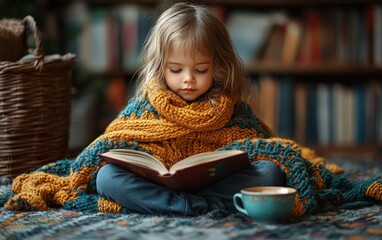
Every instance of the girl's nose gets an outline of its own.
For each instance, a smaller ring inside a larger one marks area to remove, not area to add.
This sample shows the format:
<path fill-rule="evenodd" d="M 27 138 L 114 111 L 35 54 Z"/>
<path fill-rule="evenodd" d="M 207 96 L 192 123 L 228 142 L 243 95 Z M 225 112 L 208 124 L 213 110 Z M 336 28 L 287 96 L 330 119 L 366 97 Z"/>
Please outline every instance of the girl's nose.
<path fill-rule="evenodd" d="M 193 73 L 189 71 L 188 70 L 185 74 L 184 78 L 184 82 L 187 83 L 191 83 L 195 82 L 195 79 Z"/>

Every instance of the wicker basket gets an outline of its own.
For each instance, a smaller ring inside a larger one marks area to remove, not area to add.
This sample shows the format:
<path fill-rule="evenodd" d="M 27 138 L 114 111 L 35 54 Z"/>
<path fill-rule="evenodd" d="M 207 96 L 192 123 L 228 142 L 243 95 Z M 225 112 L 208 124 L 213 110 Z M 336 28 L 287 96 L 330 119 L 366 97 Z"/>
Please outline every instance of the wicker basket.
<path fill-rule="evenodd" d="M 22 173 L 31 171 L 44 164 L 62 158 L 67 154 L 71 104 L 71 69 L 75 61 L 74 54 L 44 56 L 39 34 L 34 19 L 30 16 L 23 18 L 23 23 L 30 29 L 35 41 L 35 48 L 31 57 L 14 62 L 6 61 L 0 62 L 0 175 L 12 178 Z"/>

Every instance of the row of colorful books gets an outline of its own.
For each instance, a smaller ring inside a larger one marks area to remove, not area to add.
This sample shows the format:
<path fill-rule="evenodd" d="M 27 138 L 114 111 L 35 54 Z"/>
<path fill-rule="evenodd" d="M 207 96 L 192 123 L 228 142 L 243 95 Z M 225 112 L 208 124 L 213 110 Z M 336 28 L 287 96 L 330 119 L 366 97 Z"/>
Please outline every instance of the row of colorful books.
<path fill-rule="evenodd" d="M 368 5 L 363 8 L 336 8 L 320 9 L 314 8 L 306 9 L 300 14 L 291 15 L 284 11 L 259 12 L 254 10 L 248 11 L 231 11 L 225 16 L 220 16 L 225 23 L 230 34 L 235 48 L 244 63 L 248 64 L 255 60 L 288 63 L 313 63 L 328 62 L 382 65 L 382 5 Z M 132 72 L 136 70 L 139 62 L 138 58 L 144 41 L 154 21 L 155 13 L 153 8 L 140 5 L 126 3 L 107 7 L 90 7 L 82 1 L 75 1 L 70 8 L 67 19 L 67 30 L 76 34 L 70 44 L 69 51 L 76 53 L 80 62 L 88 69 L 93 72 L 103 72 L 119 70 L 127 72 Z"/>
<path fill-rule="evenodd" d="M 258 101 L 255 107 L 257 113 L 268 124 L 282 137 L 292 138 L 301 143 L 307 143 L 311 144 L 347 146 L 352 145 L 382 142 L 382 79 L 370 79 L 360 82 L 312 82 L 300 81 L 291 77 L 281 77 L 261 76 L 255 81 L 258 88 Z"/>
<path fill-rule="evenodd" d="M 366 5 L 365 7 L 343 8 L 338 7 L 328 8 L 308 8 L 297 14 L 292 15 L 282 11 L 260 12 L 249 11 L 245 12 L 239 11 L 231 13 L 227 18 L 227 26 L 238 54 L 242 57 L 243 61 L 247 64 L 255 60 L 262 61 L 282 62 L 287 64 L 328 63 L 365 64 L 382 65 L 382 5 Z"/>
<path fill-rule="evenodd" d="M 75 1 L 71 6 L 69 10 L 66 25 L 67 31 L 72 33 L 73 37 L 69 43 L 69 51 L 76 53 L 79 64 L 93 73 L 101 73 L 117 71 L 123 71 L 127 73 L 133 72 L 138 68 L 140 52 L 147 35 L 154 21 L 155 14 L 153 8 L 128 3 L 119 5 L 112 7 L 89 7 L 84 1 Z"/>

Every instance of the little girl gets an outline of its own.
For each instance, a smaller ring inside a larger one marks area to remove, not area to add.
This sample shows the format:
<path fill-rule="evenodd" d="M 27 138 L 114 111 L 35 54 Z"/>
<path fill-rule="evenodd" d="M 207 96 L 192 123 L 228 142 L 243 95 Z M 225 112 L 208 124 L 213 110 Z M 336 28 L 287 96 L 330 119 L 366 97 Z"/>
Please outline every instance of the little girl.
<path fill-rule="evenodd" d="M 229 37 L 222 23 L 209 12 L 207 8 L 183 3 L 173 5 L 159 17 L 145 45 L 142 57 L 142 69 L 139 77 L 140 83 L 136 96 L 132 98 L 114 121 L 106 128 L 105 132 L 91 143 L 73 160 L 65 159 L 43 166 L 32 173 L 22 174 L 13 180 L 13 193 L 3 208 L 14 210 L 47 210 L 53 207 L 62 207 L 71 211 L 127 213 L 131 212 L 164 214 L 197 215 L 215 209 L 233 210 L 232 196 L 242 188 L 265 185 L 285 185 L 297 189 L 292 216 L 301 216 L 334 209 L 344 203 L 353 203 L 357 201 L 382 201 L 382 177 L 377 177 L 359 182 L 350 181 L 343 175 L 336 175 L 340 169 L 328 164 L 311 150 L 299 146 L 293 141 L 276 137 L 251 111 L 251 90 L 249 80 L 245 78 L 243 68 L 231 45 Z M 168 167 L 188 156 L 203 152 L 236 149 L 244 151 L 248 154 L 252 168 L 241 171 L 197 192 L 176 192 L 150 182 L 132 173 L 114 165 L 107 165 L 98 154 L 120 148 L 127 148 L 146 152 L 158 158 Z"/>
<path fill-rule="evenodd" d="M 169 166 L 190 154 L 212 150 L 216 150 L 227 143 L 222 143 L 221 139 L 237 140 L 233 133 L 223 131 L 219 136 L 211 138 L 206 142 L 205 138 L 212 134 L 210 128 L 221 129 L 227 126 L 227 120 L 232 118 L 236 107 L 249 108 L 245 103 L 250 103 L 252 93 L 249 80 L 245 78 L 241 62 L 235 53 L 226 30 L 222 23 L 205 7 L 181 3 L 173 5 L 159 17 L 144 47 L 142 58 L 142 67 L 139 79 L 141 81 L 135 99 L 139 102 L 151 101 L 152 95 L 158 95 L 156 101 L 164 101 L 164 107 L 171 108 L 174 103 L 193 106 L 204 106 L 199 113 L 196 108 L 194 115 L 187 116 L 187 112 L 169 112 L 165 109 L 155 109 L 162 118 L 167 118 L 170 122 L 174 118 L 180 118 L 179 125 L 185 125 L 197 131 L 198 135 L 190 134 L 171 139 L 175 144 L 159 144 L 168 146 L 163 154 L 159 154 L 159 158 Z M 127 208 L 140 213 L 171 213 L 189 215 L 200 214 L 216 208 L 227 209 L 233 209 L 232 198 L 243 187 L 285 184 L 284 175 L 280 168 L 271 161 L 253 161 L 251 169 L 241 171 L 197 193 L 176 192 L 148 181 L 129 171 L 115 165 L 106 165 L 98 172 L 96 185 L 98 193 L 105 198 L 116 201 Z M 228 112 L 225 121 L 218 120 L 206 130 L 198 127 L 199 123 L 193 121 L 198 118 L 197 114 L 203 114 L 207 111 L 211 116 L 205 120 L 210 121 L 215 114 L 220 114 L 223 98 Z M 248 115 L 249 119 L 243 119 L 250 128 L 257 123 L 253 115 Z M 263 134 L 268 137 L 272 134 L 263 126 Z M 149 130 L 155 133 L 158 129 L 154 126 Z M 247 136 L 255 137 L 255 131 Z"/>

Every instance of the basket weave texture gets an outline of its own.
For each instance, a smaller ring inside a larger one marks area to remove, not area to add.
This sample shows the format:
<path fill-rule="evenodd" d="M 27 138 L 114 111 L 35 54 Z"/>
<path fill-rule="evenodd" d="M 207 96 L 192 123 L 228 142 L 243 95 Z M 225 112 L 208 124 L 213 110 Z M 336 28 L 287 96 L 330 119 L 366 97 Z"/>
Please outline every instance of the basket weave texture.
<path fill-rule="evenodd" d="M 42 165 L 64 157 L 67 153 L 68 147 L 71 105 L 71 69 L 75 62 L 74 54 L 44 56 L 43 50 L 41 46 L 40 35 L 32 16 L 28 16 L 23 19 L 23 24 L 30 29 L 33 34 L 36 46 L 31 57 L 14 62 L 6 61 L 0 62 L 0 175 L 12 178 L 22 173 L 31 171 Z"/>

